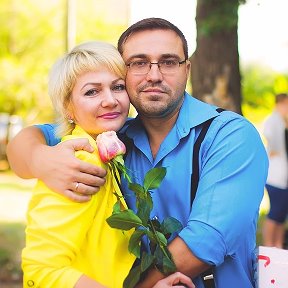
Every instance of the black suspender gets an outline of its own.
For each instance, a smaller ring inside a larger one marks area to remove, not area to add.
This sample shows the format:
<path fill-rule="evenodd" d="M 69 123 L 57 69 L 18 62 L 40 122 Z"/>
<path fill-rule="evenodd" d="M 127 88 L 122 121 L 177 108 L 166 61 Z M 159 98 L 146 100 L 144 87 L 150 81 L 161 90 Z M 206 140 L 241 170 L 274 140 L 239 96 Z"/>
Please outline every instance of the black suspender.
<path fill-rule="evenodd" d="M 201 145 L 210 126 L 215 117 L 208 120 L 202 124 L 202 128 L 201 131 L 194 144 L 193 153 L 192 169 L 191 182 L 191 192 L 190 207 L 192 207 L 192 204 L 195 198 L 199 180 L 199 152 Z"/>
<path fill-rule="evenodd" d="M 193 150 L 192 172 L 191 179 L 191 208 L 195 198 L 198 186 L 199 180 L 199 153 L 201 145 L 210 126 L 213 121 L 217 116 L 205 121 L 202 125 L 201 123 L 202 128 L 195 142 Z M 215 285 L 213 277 L 213 269 L 211 266 L 211 268 L 201 274 L 201 277 L 205 288 L 215 288 Z M 219 108 L 215 110 L 218 112 L 221 113 L 225 109 Z"/>

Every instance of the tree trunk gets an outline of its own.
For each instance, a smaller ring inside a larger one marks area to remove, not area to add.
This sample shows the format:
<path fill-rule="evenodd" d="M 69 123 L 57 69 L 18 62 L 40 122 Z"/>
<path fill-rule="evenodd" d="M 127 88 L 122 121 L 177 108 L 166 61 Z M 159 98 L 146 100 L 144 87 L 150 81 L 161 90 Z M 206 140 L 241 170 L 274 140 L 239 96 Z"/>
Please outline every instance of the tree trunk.
<path fill-rule="evenodd" d="M 192 64 L 191 73 L 191 80 L 193 96 L 201 100 L 215 105 L 225 109 L 234 111 L 241 114 L 241 103 L 242 99 L 241 92 L 241 78 L 239 64 L 238 41 L 238 36 L 237 32 L 238 26 L 238 10 L 239 4 L 238 0 L 198 0 L 196 14 L 197 38 L 197 46 L 196 50 L 190 59 Z"/>

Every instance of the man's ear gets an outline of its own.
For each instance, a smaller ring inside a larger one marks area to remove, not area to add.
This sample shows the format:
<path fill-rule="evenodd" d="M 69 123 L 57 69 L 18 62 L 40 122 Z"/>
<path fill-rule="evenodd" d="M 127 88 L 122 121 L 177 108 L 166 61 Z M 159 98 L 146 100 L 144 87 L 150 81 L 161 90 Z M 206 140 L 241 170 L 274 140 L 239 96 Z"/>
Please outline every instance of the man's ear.
<path fill-rule="evenodd" d="M 186 62 L 185 66 L 186 64 L 186 73 L 188 79 L 190 76 L 191 64 L 190 60 L 187 59 Z"/>

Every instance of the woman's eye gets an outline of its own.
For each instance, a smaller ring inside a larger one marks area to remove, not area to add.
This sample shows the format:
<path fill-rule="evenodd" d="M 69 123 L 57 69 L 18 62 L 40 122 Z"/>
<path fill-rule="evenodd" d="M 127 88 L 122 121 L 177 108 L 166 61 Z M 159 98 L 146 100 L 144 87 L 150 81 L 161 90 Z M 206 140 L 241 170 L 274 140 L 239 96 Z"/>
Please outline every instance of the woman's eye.
<path fill-rule="evenodd" d="M 91 89 L 87 91 L 87 93 L 86 91 L 84 95 L 87 96 L 91 96 L 96 95 L 98 91 L 95 89 Z"/>
<path fill-rule="evenodd" d="M 115 91 L 122 91 L 126 89 L 125 85 L 123 84 L 118 84 L 114 86 L 113 89 Z"/>

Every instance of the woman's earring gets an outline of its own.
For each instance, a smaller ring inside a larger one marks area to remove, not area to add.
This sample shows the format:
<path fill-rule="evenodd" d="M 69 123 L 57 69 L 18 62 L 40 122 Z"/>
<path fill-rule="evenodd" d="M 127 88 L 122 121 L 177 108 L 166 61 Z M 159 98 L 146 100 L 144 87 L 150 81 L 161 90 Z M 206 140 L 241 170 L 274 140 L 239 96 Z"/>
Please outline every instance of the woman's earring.
<path fill-rule="evenodd" d="M 74 124 L 74 123 L 73 119 L 68 119 L 68 123 L 70 124 Z"/>

